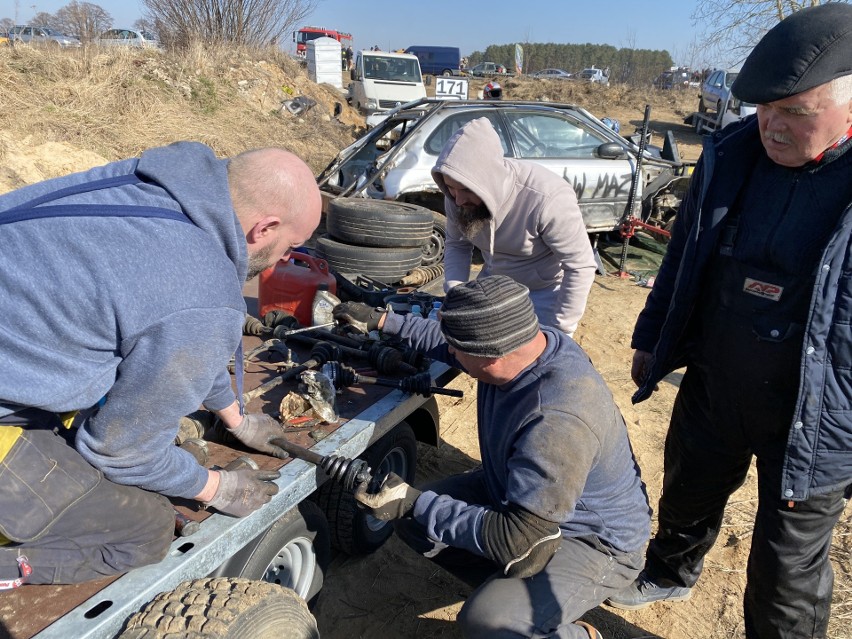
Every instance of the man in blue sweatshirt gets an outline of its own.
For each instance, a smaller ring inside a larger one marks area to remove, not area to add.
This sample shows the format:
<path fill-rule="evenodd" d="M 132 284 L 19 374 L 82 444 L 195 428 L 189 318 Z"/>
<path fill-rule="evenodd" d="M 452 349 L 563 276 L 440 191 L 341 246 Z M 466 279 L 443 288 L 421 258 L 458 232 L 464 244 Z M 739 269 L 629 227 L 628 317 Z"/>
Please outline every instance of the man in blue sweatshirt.
<path fill-rule="evenodd" d="M 241 443 L 265 453 L 283 455 L 267 441 L 276 434 L 277 422 L 263 415 L 243 415 L 225 368 L 239 344 L 246 311 L 241 286 L 310 238 L 320 219 L 321 200 L 311 169 L 290 152 L 273 148 L 248 151 L 229 160 L 217 159 L 211 149 L 199 143 L 180 142 L 81 173 L 43 182 L 0 196 L 0 366 L 0 588 L 28 583 L 72 583 L 112 574 L 162 559 L 173 537 L 174 514 L 167 496 L 194 499 L 229 515 L 243 516 L 265 504 L 277 490 L 275 472 L 246 470 L 228 472 L 207 470 L 185 451 L 173 445 L 180 417 L 203 406 L 214 412 Z M 73 430 L 63 427 L 79 411 Z"/>
<path fill-rule="evenodd" d="M 367 331 L 375 329 L 397 336 L 428 356 L 461 369 L 477 379 L 477 413 L 482 467 L 414 489 L 392 473 L 377 486 L 359 488 L 354 497 L 376 518 L 395 521 L 396 531 L 410 546 L 476 587 L 457 617 L 465 637 L 570 637 L 599 639 L 599 632 L 578 618 L 633 581 L 642 566 L 642 550 L 650 532 L 650 508 L 623 419 L 607 387 L 581 348 L 561 330 L 540 326 L 526 288 L 505 275 L 493 275 L 450 288 L 440 312 L 440 322 L 409 315 L 401 316 L 349 302 L 336 306 L 334 318 Z"/>

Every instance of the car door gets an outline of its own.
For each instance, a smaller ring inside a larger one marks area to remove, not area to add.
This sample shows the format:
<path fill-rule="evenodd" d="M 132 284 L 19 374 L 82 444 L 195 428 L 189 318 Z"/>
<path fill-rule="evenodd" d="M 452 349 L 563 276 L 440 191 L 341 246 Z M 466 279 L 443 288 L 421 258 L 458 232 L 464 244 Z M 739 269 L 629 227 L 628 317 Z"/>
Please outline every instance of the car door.
<path fill-rule="evenodd" d="M 615 141 L 606 137 L 589 123 L 566 112 L 557 113 L 519 110 L 505 110 L 501 113 L 509 133 L 512 155 L 522 161 L 534 162 L 557 174 L 574 188 L 588 232 L 610 231 L 618 224 L 626 210 L 634 166 L 626 154 L 618 159 L 601 158 L 598 154 L 599 146 Z"/>

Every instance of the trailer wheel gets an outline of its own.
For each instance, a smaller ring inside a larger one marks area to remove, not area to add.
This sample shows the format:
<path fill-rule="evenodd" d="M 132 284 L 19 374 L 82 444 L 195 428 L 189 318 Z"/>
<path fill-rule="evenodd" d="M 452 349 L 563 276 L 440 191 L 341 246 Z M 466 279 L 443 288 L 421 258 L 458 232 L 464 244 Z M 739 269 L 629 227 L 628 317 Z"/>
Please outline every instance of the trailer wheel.
<path fill-rule="evenodd" d="M 315 246 L 316 255 L 327 261 L 332 270 L 344 273 L 358 273 L 386 283 L 397 282 L 420 264 L 422 257 L 421 247 L 407 247 L 387 248 L 373 247 L 367 248 L 336 241 L 327 234 L 317 238 Z"/>
<path fill-rule="evenodd" d="M 422 253 L 421 266 L 430 266 L 442 263 L 445 251 L 446 233 L 446 216 L 436 211 L 432 211 L 432 231 L 430 236 L 428 242 L 421 247 Z"/>
<path fill-rule="evenodd" d="M 707 108 L 703 100 L 703 96 L 699 98 L 699 102 L 698 109 L 699 113 L 706 113 L 708 109 Z"/>
<path fill-rule="evenodd" d="M 284 515 L 251 543 L 231 557 L 214 572 L 210 577 L 231 577 L 258 580 L 289 588 L 310 603 L 322 589 L 325 572 L 330 561 L 330 534 L 327 520 L 317 505 L 309 500 L 304 500 Z"/>
<path fill-rule="evenodd" d="M 394 533 L 392 524 L 377 519 L 364 513 L 358 506 L 351 491 L 346 491 L 337 482 L 327 481 L 314 494 L 314 498 L 325 513 L 330 525 L 332 546 L 348 555 L 372 554 Z M 369 464 L 374 476 L 394 472 L 408 482 L 413 482 L 416 464 L 416 440 L 413 429 L 407 422 L 401 422 L 358 456 Z"/>
<path fill-rule="evenodd" d="M 170 639 L 178 637 L 182 639 L 320 639 L 316 621 L 304 601 L 292 590 L 268 583 L 243 579 L 209 578 L 180 583 L 173 591 L 159 594 L 139 612 L 131 616 L 118 639 Z"/>
<path fill-rule="evenodd" d="M 345 243 L 373 247 L 419 247 L 428 242 L 432 228 L 432 211 L 414 204 L 359 198 L 336 198 L 329 203 L 329 209 L 326 216 L 326 230 L 331 237 Z"/>

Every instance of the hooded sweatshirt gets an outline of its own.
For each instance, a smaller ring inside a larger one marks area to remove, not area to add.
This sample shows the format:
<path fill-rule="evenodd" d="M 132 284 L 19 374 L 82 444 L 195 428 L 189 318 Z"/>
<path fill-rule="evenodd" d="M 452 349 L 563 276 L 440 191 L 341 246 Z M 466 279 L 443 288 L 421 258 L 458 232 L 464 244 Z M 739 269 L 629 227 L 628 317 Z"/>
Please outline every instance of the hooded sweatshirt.
<path fill-rule="evenodd" d="M 142 205 L 183 211 L 190 222 L 138 217 L 48 217 L 0 225 L 0 417 L 29 406 L 59 413 L 101 406 L 79 426 L 75 444 L 81 455 L 110 480 L 175 497 L 195 497 L 204 487 L 208 473 L 190 454 L 173 445 L 180 418 L 203 405 L 212 410 L 224 409 L 235 400 L 226 367 L 239 342 L 246 309 L 241 290 L 248 270 L 247 242 L 230 200 L 226 160 L 218 160 L 206 145 L 184 142 L 147 151 L 140 158 L 113 163 L 85 172 L 43 182 L 0 196 L 0 218 L 2 212 L 59 189 L 108 177 L 136 173 L 143 182 L 61 198 L 49 205 L 75 204 Z"/>
<path fill-rule="evenodd" d="M 506 275 L 528 287 L 541 324 L 557 327 L 568 334 L 573 333 L 583 313 L 596 270 L 595 260 L 573 187 L 559 176 L 538 164 L 504 157 L 499 137 L 487 118 L 478 118 L 466 124 L 445 145 L 432 171 L 433 178 L 445 196 L 447 231 L 445 251 L 445 290 L 469 280 L 473 246 L 480 249 L 484 262 L 480 277 L 497 274 Z M 480 198 L 490 213 L 490 224 L 473 238 L 463 237 L 458 224 L 458 209 L 445 184 L 444 175 L 462 184 Z"/>

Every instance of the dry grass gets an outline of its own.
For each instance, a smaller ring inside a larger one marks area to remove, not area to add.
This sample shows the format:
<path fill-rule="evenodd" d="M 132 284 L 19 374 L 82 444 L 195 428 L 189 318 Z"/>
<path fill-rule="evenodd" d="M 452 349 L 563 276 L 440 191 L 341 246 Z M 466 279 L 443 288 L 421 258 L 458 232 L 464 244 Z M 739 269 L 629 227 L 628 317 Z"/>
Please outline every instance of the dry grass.
<path fill-rule="evenodd" d="M 186 139 L 202 141 L 224 157 L 256 146 L 279 145 L 298 153 L 318 172 L 342 146 L 348 144 L 359 118 L 346 106 L 344 96 L 331 87 L 310 82 L 298 65 L 279 53 L 228 49 L 213 50 L 197 48 L 181 53 L 138 51 L 103 52 L 93 47 L 77 51 L 49 51 L 26 47 L 0 49 L 0 135 L 7 152 L 25 139 L 29 147 L 55 141 L 95 153 L 107 161 L 138 155 L 144 149 Z M 310 95 L 318 105 L 297 118 L 280 108 L 283 101 L 299 95 Z M 345 125 L 332 117 L 335 102 L 343 104 Z"/>

